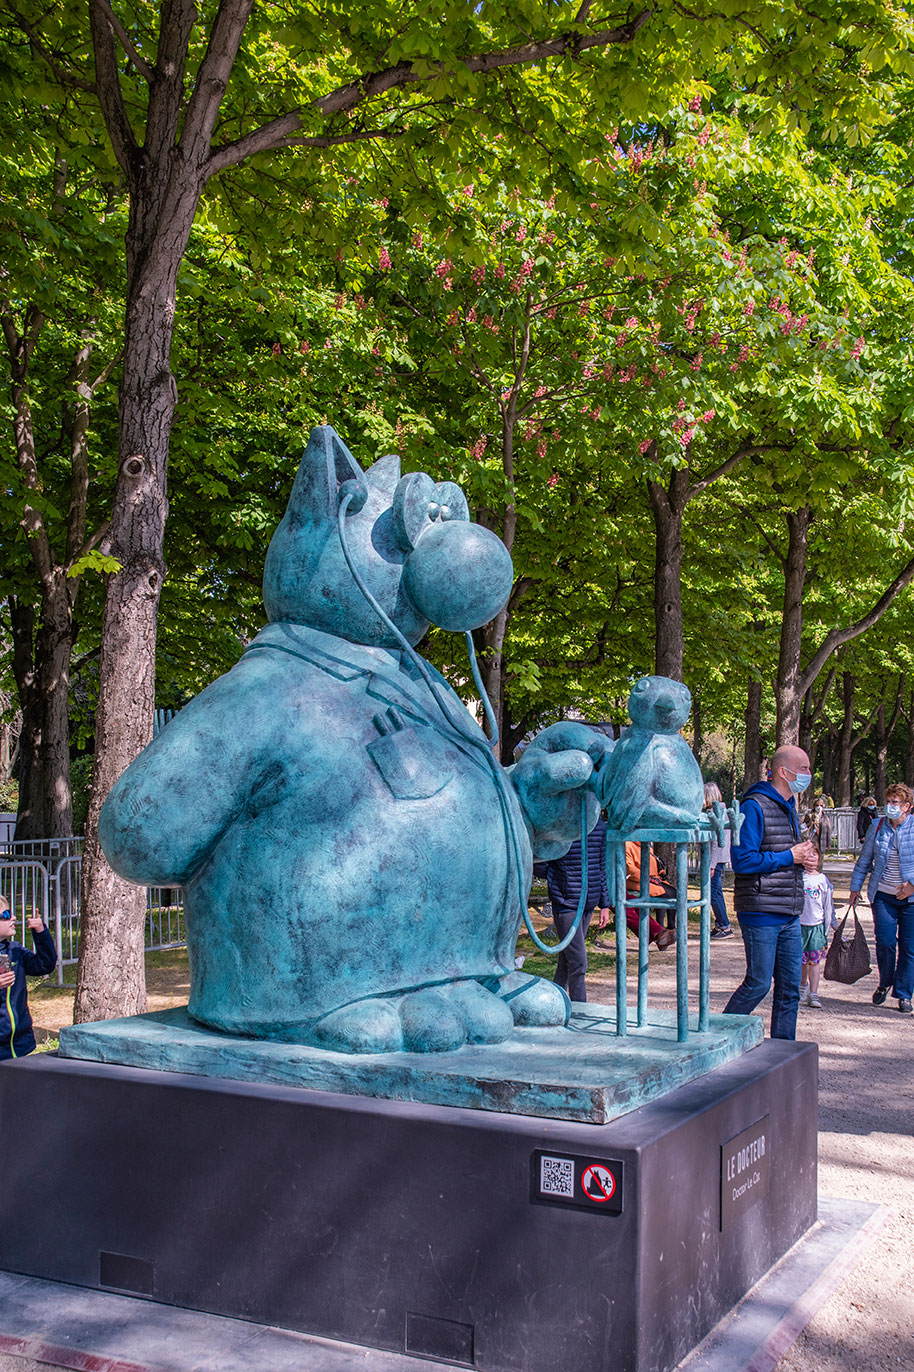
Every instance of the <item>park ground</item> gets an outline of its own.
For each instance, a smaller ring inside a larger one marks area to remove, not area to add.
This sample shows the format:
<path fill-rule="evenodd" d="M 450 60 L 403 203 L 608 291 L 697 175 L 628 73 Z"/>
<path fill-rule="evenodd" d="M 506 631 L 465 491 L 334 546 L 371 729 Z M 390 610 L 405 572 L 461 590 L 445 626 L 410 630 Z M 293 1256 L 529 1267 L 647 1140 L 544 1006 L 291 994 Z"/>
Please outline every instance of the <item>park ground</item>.
<path fill-rule="evenodd" d="M 914 1110 L 911 1091 L 914 1059 L 914 1017 L 900 1016 L 891 1000 L 885 1008 L 873 1008 L 870 997 L 877 983 L 875 974 L 851 986 L 822 982 L 822 1010 L 801 1008 L 797 1038 L 818 1043 L 820 1053 L 819 1134 L 819 1187 L 821 1195 L 869 1201 L 892 1208 L 892 1221 L 834 1295 L 825 1303 L 778 1365 L 778 1372 L 887 1372 L 914 1366 Z M 185 1003 L 190 988 L 185 952 L 149 954 L 147 975 L 150 1010 Z M 720 1011 L 745 969 L 739 932 L 732 938 L 712 942 L 711 1010 Z M 45 985 L 32 992 L 33 1016 L 45 1039 L 72 1019 L 73 989 Z M 675 1005 L 674 957 L 651 951 L 651 999 L 659 1004 Z M 613 956 L 594 953 L 588 983 L 591 1000 L 611 1002 L 614 997 Z M 826 867 L 835 884 L 839 917 L 846 906 L 851 863 L 837 860 Z M 0 1372 L 39 1372 L 39 1365 L 20 1358 L 0 1356 Z M 874 945 L 869 908 L 863 905 L 860 912 L 872 952 Z M 546 971 L 545 965 L 529 960 L 531 970 Z M 758 1011 L 768 1017 L 768 1001 Z"/>

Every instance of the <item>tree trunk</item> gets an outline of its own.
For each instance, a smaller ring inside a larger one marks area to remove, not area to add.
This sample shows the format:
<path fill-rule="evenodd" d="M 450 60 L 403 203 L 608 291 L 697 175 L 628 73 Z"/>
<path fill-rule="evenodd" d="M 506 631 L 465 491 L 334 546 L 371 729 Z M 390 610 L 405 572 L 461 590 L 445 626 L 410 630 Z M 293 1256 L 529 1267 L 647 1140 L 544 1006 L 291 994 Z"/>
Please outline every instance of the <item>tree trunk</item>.
<path fill-rule="evenodd" d="M 777 715 L 776 732 L 776 746 L 798 743 L 802 700 L 805 689 L 802 679 L 800 659 L 802 646 L 803 616 L 803 594 L 806 574 L 808 539 L 811 516 L 810 506 L 806 506 L 787 515 L 788 537 L 779 660 L 775 691 Z"/>
<path fill-rule="evenodd" d="M 700 767 L 703 741 L 701 698 L 700 688 L 696 688 L 692 694 L 692 719 L 693 731 L 692 750 L 693 754 Z"/>
<path fill-rule="evenodd" d="M 95 761 L 84 856 L 78 985 L 74 1017 L 76 1022 L 142 1013 L 146 1007 L 144 957 L 145 891 L 113 873 L 98 844 L 97 827 L 99 810 L 115 781 L 151 738 L 154 706 L 157 611 L 165 568 L 162 554 L 167 510 L 167 457 L 177 389 L 169 365 L 175 313 L 177 272 L 186 241 L 186 236 L 168 258 L 160 248 L 151 269 L 142 269 L 149 258 L 139 253 L 143 217 L 134 212 L 128 237 L 128 260 L 142 263 L 128 284 L 124 362 L 119 401 L 119 471 L 106 550 L 122 565 L 108 580 L 101 639 L 99 703 L 96 716 Z"/>
<path fill-rule="evenodd" d="M 886 714 L 884 701 L 880 701 L 877 709 L 874 729 L 875 761 L 874 793 L 878 806 L 884 806 L 885 802 L 887 756 L 889 737 L 886 725 Z"/>
<path fill-rule="evenodd" d="M 854 745 L 853 730 L 854 723 L 855 679 L 851 673 L 843 672 L 842 679 L 843 715 L 837 743 L 836 788 L 836 805 L 846 806 L 851 804 L 853 778 L 852 771 L 852 761 Z"/>
<path fill-rule="evenodd" d="M 751 677 L 748 682 L 747 699 L 745 714 L 745 735 L 742 790 L 746 789 L 761 778 L 762 760 L 761 720 L 762 683 Z"/>
<path fill-rule="evenodd" d="M 42 814 L 44 793 L 41 742 L 41 715 L 34 661 L 34 610 L 32 606 L 22 605 L 11 596 L 8 600 L 13 644 L 12 667 L 22 716 L 17 773 L 19 797 L 16 831 L 16 840 L 41 837 Z"/>
<path fill-rule="evenodd" d="M 887 722 L 885 702 L 881 700 L 877 710 L 875 724 L 875 797 L 879 806 L 885 805 L 885 793 L 887 782 L 887 757 L 889 744 L 894 733 L 900 715 L 905 683 L 905 673 L 900 673 L 891 715 Z"/>
<path fill-rule="evenodd" d="M 683 552 L 682 528 L 684 511 L 689 498 L 689 473 L 684 467 L 672 470 L 667 488 L 652 479 L 647 484 L 655 528 L 654 610 L 655 622 L 655 673 L 681 682 L 683 678 L 683 633 L 681 581 Z"/>
<path fill-rule="evenodd" d="M 905 781 L 908 786 L 914 786 L 914 688 L 912 688 L 909 698 L 909 704 L 906 719 L 908 729 L 905 766 Z"/>
<path fill-rule="evenodd" d="M 836 794 L 835 777 L 835 749 L 833 745 L 833 733 L 829 730 L 824 735 L 821 742 L 822 756 L 823 792 L 834 799 Z"/>

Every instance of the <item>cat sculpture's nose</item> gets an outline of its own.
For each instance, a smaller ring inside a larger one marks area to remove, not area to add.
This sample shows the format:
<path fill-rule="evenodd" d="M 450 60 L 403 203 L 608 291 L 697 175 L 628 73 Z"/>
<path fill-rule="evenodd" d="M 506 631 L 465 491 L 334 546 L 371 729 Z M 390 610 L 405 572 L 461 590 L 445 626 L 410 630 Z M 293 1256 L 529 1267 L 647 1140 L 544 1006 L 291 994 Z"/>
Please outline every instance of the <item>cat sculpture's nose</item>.
<path fill-rule="evenodd" d="M 404 563 L 402 586 L 409 599 L 425 619 L 450 632 L 464 632 L 477 628 L 493 619 L 507 602 L 513 579 L 513 567 L 510 555 L 498 536 L 482 526 L 461 520 L 434 521 L 424 530 Z"/>

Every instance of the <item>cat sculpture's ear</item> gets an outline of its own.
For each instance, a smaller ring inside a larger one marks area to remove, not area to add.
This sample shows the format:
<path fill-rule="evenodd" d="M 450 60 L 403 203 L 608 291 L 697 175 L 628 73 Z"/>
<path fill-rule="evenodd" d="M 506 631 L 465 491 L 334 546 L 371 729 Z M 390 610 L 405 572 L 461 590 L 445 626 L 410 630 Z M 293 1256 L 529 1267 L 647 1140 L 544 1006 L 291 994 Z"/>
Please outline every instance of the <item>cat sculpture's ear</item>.
<path fill-rule="evenodd" d="M 336 520 L 340 487 L 347 481 L 364 488 L 366 478 L 351 452 L 331 425 L 321 425 L 312 430 L 297 472 L 283 522 L 293 529 L 309 524 Z"/>
<path fill-rule="evenodd" d="M 392 500 L 397 486 L 400 480 L 401 470 L 401 460 L 397 454 L 388 454 L 375 461 L 365 472 L 364 479 L 377 490 L 387 495 L 389 504 Z"/>

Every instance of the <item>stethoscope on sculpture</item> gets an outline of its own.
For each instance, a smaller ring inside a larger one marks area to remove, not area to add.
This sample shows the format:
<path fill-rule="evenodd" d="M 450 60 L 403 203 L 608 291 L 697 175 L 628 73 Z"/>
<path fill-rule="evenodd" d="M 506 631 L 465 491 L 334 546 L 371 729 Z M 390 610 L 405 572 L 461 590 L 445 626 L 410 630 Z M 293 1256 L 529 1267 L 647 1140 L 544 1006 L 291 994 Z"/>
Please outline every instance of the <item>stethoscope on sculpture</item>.
<path fill-rule="evenodd" d="M 523 865 L 506 789 L 504 772 L 493 751 L 498 742 L 497 719 L 482 682 L 471 634 L 468 630 L 464 635 L 474 683 L 481 699 L 491 733 L 488 739 L 467 727 L 467 715 L 453 717 L 448 700 L 440 695 L 438 685 L 424 661 L 389 617 L 368 588 L 356 566 L 349 548 L 345 525 L 348 509 L 355 501 L 354 514 L 364 503 L 368 493 L 364 484 L 354 479 L 343 481 L 339 491 L 338 529 L 341 546 L 349 570 L 360 592 L 425 681 L 440 712 L 449 726 L 484 757 L 495 784 L 509 853 L 514 863 L 520 911 L 529 936 L 540 951 L 555 956 L 569 946 L 579 929 L 587 903 L 588 880 L 586 794 L 581 795 L 581 843 L 582 887 L 579 903 L 572 926 L 563 940 L 555 944 L 546 943 L 537 934 L 530 919 L 523 879 Z"/>

